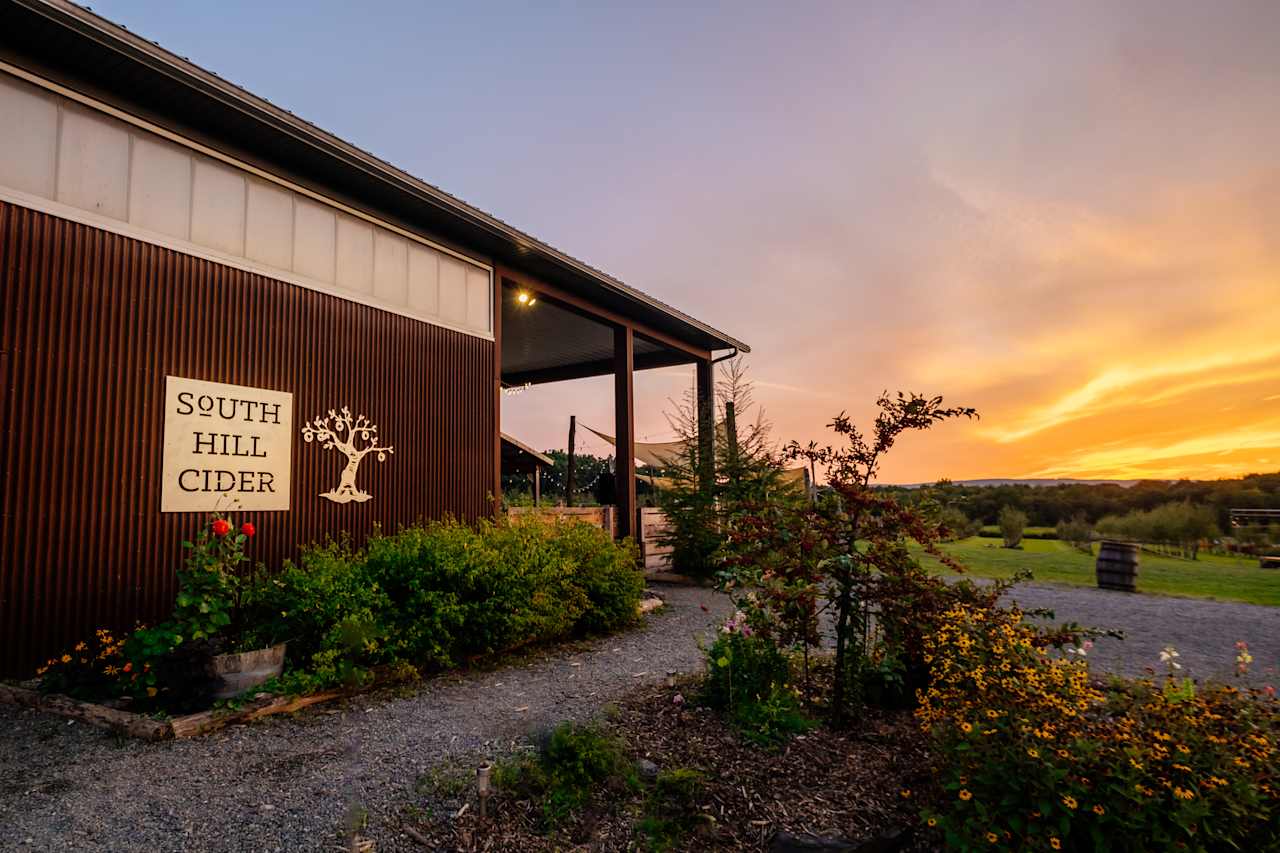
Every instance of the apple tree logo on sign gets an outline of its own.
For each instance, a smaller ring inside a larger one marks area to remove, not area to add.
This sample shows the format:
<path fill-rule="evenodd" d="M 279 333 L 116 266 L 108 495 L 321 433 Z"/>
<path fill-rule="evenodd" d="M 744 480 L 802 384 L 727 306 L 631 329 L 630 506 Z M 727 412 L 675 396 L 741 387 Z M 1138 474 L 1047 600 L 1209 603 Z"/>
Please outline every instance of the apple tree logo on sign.
<path fill-rule="evenodd" d="M 379 462 L 385 461 L 387 454 L 394 454 L 394 447 L 380 445 L 376 426 L 363 414 L 353 418 L 349 408 L 344 406 L 340 411 L 329 410 L 326 417 L 317 417 L 302 428 L 302 433 L 305 443 L 318 442 L 324 450 L 338 449 L 346 458 L 347 463 L 341 474 L 338 486 L 334 489 L 319 495 L 336 503 L 363 502 L 370 500 L 372 495 L 361 490 L 354 484 L 361 460 L 370 453 L 376 453 Z"/>

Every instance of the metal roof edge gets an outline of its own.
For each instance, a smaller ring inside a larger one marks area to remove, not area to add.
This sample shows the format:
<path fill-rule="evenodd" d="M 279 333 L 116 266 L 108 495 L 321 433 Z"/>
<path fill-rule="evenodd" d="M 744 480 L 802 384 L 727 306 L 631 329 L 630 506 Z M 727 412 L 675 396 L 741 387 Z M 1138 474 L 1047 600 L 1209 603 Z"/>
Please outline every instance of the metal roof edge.
<path fill-rule="evenodd" d="M 146 64 L 179 82 L 220 99 L 256 119 L 370 173 L 401 190 L 420 197 L 458 217 L 487 230 L 521 248 L 612 291 L 654 309 L 722 343 L 726 347 L 750 353 L 750 346 L 578 259 L 571 256 L 321 128 L 174 53 L 85 8 L 67 0 L 14 0 L 17 4 Z"/>

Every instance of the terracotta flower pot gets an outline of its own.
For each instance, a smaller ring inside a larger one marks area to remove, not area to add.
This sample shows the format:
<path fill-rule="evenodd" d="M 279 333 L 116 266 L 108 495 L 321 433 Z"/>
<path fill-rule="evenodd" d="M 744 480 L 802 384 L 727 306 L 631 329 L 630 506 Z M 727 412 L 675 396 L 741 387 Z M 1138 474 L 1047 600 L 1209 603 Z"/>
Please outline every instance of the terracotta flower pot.
<path fill-rule="evenodd" d="M 234 697 L 251 689 L 282 673 L 286 644 L 281 643 L 273 647 L 244 652 L 218 655 L 213 657 L 211 666 L 213 675 L 221 679 L 221 685 L 214 694 L 215 698 L 222 699 Z"/>

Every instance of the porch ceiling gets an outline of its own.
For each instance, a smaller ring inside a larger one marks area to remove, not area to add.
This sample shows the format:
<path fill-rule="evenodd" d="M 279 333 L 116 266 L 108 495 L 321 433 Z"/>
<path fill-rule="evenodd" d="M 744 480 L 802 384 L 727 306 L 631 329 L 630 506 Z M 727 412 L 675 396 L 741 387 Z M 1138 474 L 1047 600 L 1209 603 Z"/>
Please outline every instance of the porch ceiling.
<path fill-rule="evenodd" d="M 541 296 L 532 305 L 519 303 L 516 290 L 504 287 L 501 310 L 501 364 L 503 382 L 509 385 L 533 384 L 614 374 L 614 332 L 610 325 L 583 316 Z M 637 370 L 691 363 L 695 360 L 689 355 L 638 335 L 634 339 L 634 365 Z"/>

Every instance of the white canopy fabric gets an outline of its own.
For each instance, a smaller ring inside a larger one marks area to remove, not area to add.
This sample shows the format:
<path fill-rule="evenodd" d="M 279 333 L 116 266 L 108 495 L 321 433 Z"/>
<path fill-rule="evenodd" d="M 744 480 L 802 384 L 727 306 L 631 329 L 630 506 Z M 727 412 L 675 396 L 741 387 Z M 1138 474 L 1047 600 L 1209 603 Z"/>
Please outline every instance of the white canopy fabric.
<path fill-rule="evenodd" d="M 667 442 L 635 442 L 635 457 L 638 465 L 647 465 L 660 468 L 667 467 L 680 459 L 685 450 L 686 442 L 682 440 Z M 782 481 L 807 489 L 809 485 L 808 469 L 801 466 L 782 471 Z M 615 437 L 601 432 L 583 424 L 584 428 L 591 432 L 612 446 L 617 446 Z M 722 420 L 716 427 L 716 441 L 725 441 L 725 424 Z M 671 485 L 668 478 L 648 477 L 659 488 Z"/>
<path fill-rule="evenodd" d="M 636 464 L 658 467 L 667 467 L 677 462 L 686 451 L 686 442 L 681 440 L 666 442 L 634 442 Z M 616 438 L 583 424 L 584 428 L 591 432 L 612 446 L 616 446 Z M 716 428 L 716 440 L 723 440 L 725 435 L 725 426 L 722 421 Z"/>

